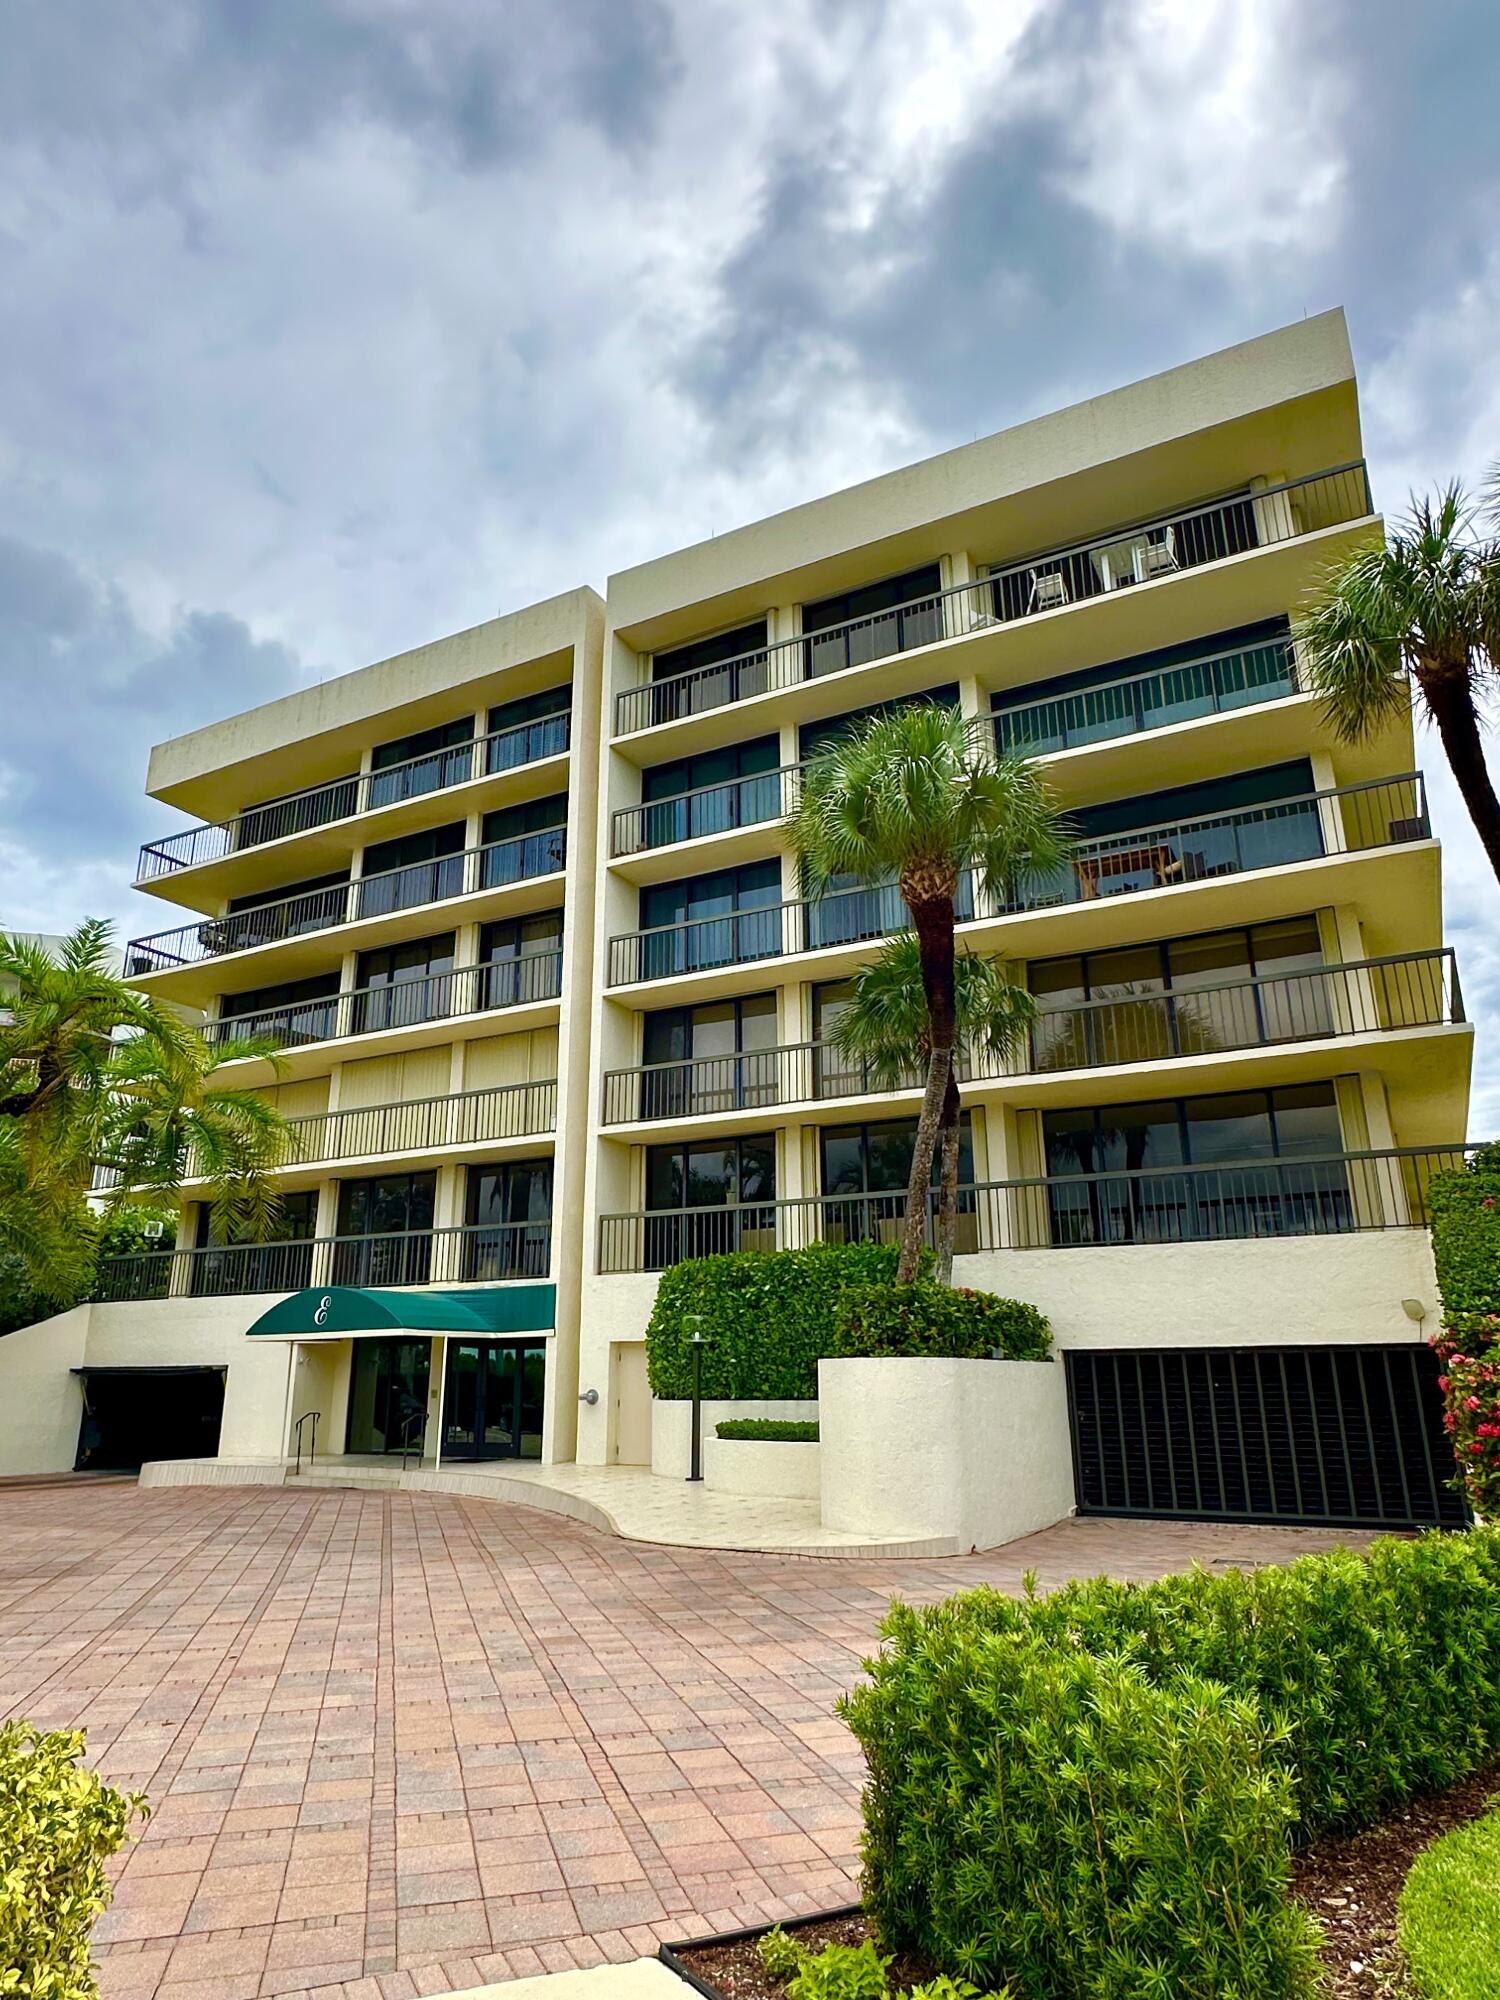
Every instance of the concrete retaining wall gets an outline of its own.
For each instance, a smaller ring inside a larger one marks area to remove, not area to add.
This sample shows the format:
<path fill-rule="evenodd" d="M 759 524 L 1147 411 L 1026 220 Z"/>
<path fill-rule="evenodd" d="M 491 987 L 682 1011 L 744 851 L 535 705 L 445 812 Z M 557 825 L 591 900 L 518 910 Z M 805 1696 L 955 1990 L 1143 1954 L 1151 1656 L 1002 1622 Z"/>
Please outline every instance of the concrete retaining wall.
<path fill-rule="evenodd" d="M 804 1498 L 818 1500 L 820 1492 L 820 1444 L 813 1442 L 720 1439 L 710 1434 L 704 1440 L 704 1479 L 709 1489 L 756 1497 Z"/>
<path fill-rule="evenodd" d="M 687 1400 L 652 1400 L 652 1472 L 686 1479 L 690 1470 L 691 1448 L 691 1402 Z M 705 1400 L 702 1405 L 702 1436 L 706 1447 L 719 1421 L 733 1418 L 817 1421 L 820 1407 L 816 1401 Z"/>

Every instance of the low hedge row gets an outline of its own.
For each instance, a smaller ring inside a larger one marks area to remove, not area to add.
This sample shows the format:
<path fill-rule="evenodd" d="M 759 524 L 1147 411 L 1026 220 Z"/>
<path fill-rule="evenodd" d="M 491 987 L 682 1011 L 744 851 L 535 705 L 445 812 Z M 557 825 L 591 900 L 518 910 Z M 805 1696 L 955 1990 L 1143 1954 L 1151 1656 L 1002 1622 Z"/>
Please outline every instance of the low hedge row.
<path fill-rule="evenodd" d="M 844 1301 L 837 1345 L 839 1355 L 880 1357 L 927 1356 L 1047 1360 L 1051 1349 L 1050 1323 L 1034 1305 L 977 1290 L 945 1287 L 926 1281 L 909 1286 L 892 1285 L 855 1292 Z"/>
<path fill-rule="evenodd" d="M 1443 1331 L 1432 1343 L 1445 1370 L 1440 1380 L 1445 1399 L 1445 1425 L 1453 1446 L 1458 1475 L 1454 1482 L 1475 1512 L 1489 1520 L 1500 1514 L 1500 1165 L 1495 1147 L 1486 1147 L 1471 1163 L 1468 1171 L 1435 1176 L 1429 1190 L 1434 1262 L 1443 1312 Z"/>
<path fill-rule="evenodd" d="M 1410 1796 L 1469 1774 L 1500 1748 L 1500 1530 L 1377 1543 L 1365 1556 L 1342 1550 L 1251 1574 L 1195 1572 L 1140 1586 L 1098 1579 L 1018 1602 L 984 1589 L 924 1610 L 893 1606 L 869 1680 L 841 1705 L 870 1765 L 865 1802 L 865 1896 L 887 1945 L 905 1945 L 983 1984 L 1013 1978 L 1022 1994 L 1280 1996 L 1307 1990 L 1307 1945 L 1284 1898 L 1287 1841 L 1369 1824 Z"/>
<path fill-rule="evenodd" d="M 125 1842 L 133 1815 L 146 1809 L 142 1798 L 114 1790 L 80 1763 L 85 1747 L 81 1732 L 43 1732 L 24 1722 L 12 1721 L 0 1727 L 0 1984 L 0 1992 L 49 2000 L 96 2000 L 97 1988 L 90 1959 L 90 1934 L 94 1920 L 110 1901 L 111 1887 L 104 1864 Z"/>
<path fill-rule="evenodd" d="M 833 1352 L 843 1299 L 851 1291 L 893 1283 L 900 1255 L 896 1245 L 862 1243 L 845 1245 L 817 1244 L 801 1250 L 737 1253 L 682 1262 L 662 1272 L 646 1338 L 650 1388 L 654 1397 L 682 1399 L 691 1395 L 691 1335 L 698 1329 L 710 1343 L 701 1356 L 703 1395 L 715 1399 L 786 1401 L 817 1398 L 817 1361 Z"/>
<path fill-rule="evenodd" d="M 785 1442 L 819 1442 L 819 1425 L 816 1420 L 810 1421 L 766 1419 L 729 1419 L 716 1424 L 716 1437 L 726 1440 Z"/>

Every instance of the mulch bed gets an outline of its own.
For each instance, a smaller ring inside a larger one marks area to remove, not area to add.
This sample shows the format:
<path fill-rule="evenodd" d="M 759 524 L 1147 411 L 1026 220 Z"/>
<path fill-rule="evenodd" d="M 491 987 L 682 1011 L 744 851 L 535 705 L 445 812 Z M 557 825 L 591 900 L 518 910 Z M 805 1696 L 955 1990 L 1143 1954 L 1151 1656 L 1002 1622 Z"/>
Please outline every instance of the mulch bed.
<path fill-rule="evenodd" d="M 1412 1802 L 1378 1827 L 1345 1839 L 1328 1841 L 1293 1858 L 1292 1892 L 1325 1928 L 1323 1955 L 1326 2000 L 1397 2000 L 1407 1990 L 1396 1940 L 1396 1907 L 1406 1877 L 1418 1854 L 1440 1835 L 1484 1813 L 1500 1788 L 1499 1764 L 1443 1791 Z M 785 1988 L 765 1977 L 753 1936 L 677 1949 L 675 1961 L 728 2000 L 785 2000 Z M 786 1926 L 812 1952 L 829 1943 L 857 1944 L 873 1934 L 866 1916 L 856 1912 Z M 893 1989 L 898 1992 L 933 1976 L 934 1968 L 903 1954 L 888 1968 Z"/>

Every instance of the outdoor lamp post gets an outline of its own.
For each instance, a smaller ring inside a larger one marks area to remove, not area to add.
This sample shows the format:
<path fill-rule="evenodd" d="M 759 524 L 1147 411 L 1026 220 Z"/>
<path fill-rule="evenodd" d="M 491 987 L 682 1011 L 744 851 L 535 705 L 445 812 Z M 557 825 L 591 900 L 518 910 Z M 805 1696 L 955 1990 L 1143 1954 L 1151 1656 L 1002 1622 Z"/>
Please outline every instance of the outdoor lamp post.
<path fill-rule="evenodd" d="M 687 1483 L 702 1482 L 701 1406 L 702 1400 L 702 1361 L 704 1348 L 709 1344 L 701 1333 L 701 1316 L 692 1316 L 693 1331 L 688 1342 L 692 1353 L 691 1376 L 691 1463 Z"/>

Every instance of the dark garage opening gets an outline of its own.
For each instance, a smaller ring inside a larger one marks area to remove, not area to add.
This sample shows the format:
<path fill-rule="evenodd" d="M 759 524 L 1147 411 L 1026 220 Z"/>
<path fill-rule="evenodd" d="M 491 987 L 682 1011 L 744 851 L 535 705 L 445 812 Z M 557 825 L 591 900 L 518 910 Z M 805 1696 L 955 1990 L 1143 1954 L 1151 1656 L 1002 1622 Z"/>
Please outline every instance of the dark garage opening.
<path fill-rule="evenodd" d="M 84 1404 L 75 1469 L 84 1470 L 135 1470 L 153 1460 L 214 1456 L 218 1452 L 224 1392 L 224 1371 L 216 1367 L 79 1369 Z"/>
<path fill-rule="evenodd" d="M 1401 1345 L 1070 1351 L 1065 1354 L 1079 1513 L 1378 1528 L 1465 1524 L 1465 1508 L 1449 1484 L 1455 1466 L 1443 1426 L 1438 1360 L 1428 1347 Z"/>

